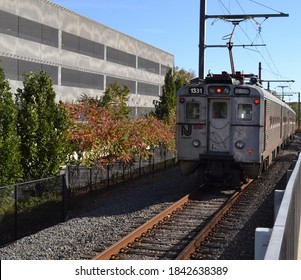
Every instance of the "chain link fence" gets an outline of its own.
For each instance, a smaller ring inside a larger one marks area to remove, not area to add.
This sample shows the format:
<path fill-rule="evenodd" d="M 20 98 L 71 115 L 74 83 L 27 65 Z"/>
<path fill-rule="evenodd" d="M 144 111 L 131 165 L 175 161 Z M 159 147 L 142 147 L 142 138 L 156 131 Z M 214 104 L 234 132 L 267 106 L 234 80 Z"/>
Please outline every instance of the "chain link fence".
<path fill-rule="evenodd" d="M 84 193 L 91 193 L 94 191 L 106 191 L 112 187 L 125 182 L 144 175 L 145 174 L 152 174 L 159 170 L 164 170 L 169 166 L 173 166 L 175 163 L 175 153 L 168 151 L 166 148 L 158 147 L 151 150 L 151 155 L 146 161 L 136 156 L 131 163 L 127 164 L 121 161 L 110 165 L 105 165 L 101 168 L 96 165 L 91 167 L 87 167 L 80 165 L 76 165 L 68 166 L 65 171 L 68 187 L 70 190 L 72 197 Z"/>
<path fill-rule="evenodd" d="M 13 185 L 0 187 L 0 245 L 8 243 L 27 235 L 32 234 L 47 227 L 49 227 L 66 220 L 68 208 L 67 191 L 64 175 L 38 180 Z"/>
<path fill-rule="evenodd" d="M 82 200 L 84 195 L 96 192 L 105 192 L 115 186 L 144 175 L 145 174 L 153 174 L 159 170 L 163 170 L 175 164 L 175 154 L 170 152 L 166 148 L 152 148 L 150 157 L 146 160 L 136 157 L 129 165 L 122 162 L 116 162 L 111 165 L 106 165 L 102 168 L 95 166 L 89 168 L 81 165 L 69 166 L 62 170 L 59 176 L 7 186 L 0 187 L 0 246 L 8 243 L 46 228 L 67 220 L 68 211 L 70 207 L 77 207 L 77 202 Z"/>

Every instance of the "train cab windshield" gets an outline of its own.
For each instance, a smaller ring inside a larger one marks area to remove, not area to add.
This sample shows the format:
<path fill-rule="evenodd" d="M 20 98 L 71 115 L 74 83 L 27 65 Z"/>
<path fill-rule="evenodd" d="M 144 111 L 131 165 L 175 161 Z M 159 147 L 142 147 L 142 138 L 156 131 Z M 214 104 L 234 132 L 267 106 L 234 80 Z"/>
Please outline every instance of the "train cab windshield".
<path fill-rule="evenodd" d="M 238 120 L 243 121 L 251 121 L 253 117 L 252 104 L 238 104 L 237 116 Z"/>
<path fill-rule="evenodd" d="M 227 103 L 225 102 L 213 102 L 212 111 L 212 118 L 217 119 L 226 119 L 227 117 Z"/>
<path fill-rule="evenodd" d="M 186 119 L 191 119 L 191 120 L 195 119 L 199 119 L 200 115 L 200 104 L 196 102 L 190 102 L 186 104 Z"/>

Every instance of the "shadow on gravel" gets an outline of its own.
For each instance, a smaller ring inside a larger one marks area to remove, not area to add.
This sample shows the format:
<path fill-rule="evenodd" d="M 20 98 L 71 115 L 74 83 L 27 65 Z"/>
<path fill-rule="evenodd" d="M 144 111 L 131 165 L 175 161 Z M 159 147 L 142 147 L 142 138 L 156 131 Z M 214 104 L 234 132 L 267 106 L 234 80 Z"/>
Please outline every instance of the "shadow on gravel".
<path fill-rule="evenodd" d="M 81 210 L 77 210 L 71 211 L 70 217 L 96 217 L 105 216 L 120 215 L 135 212 L 144 209 L 149 208 L 154 205 L 162 203 L 171 203 L 176 201 L 196 188 L 197 186 L 196 182 L 197 174 L 193 174 L 189 176 L 182 177 L 177 166 L 157 173 L 154 175 L 147 175 L 134 181 L 129 182 L 124 184 L 120 187 L 111 190 L 106 193 L 96 196 L 86 198 L 82 206 Z"/>

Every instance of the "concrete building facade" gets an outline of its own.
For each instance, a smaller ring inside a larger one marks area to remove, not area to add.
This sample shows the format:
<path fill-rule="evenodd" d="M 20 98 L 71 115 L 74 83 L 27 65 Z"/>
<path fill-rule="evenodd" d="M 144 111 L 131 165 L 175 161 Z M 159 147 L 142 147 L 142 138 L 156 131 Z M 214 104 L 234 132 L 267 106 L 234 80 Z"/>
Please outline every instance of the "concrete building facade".
<path fill-rule="evenodd" d="M 132 115 L 139 115 L 147 113 L 153 109 L 153 100 L 158 100 L 160 95 L 165 75 L 170 67 L 174 67 L 174 56 L 168 53 L 88 18 L 78 14 L 47 0 L 0 0 L 0 65 L 4 70 L 6 77 L 9 81 L 13 92 L 18 88 L 22 88 L 23 73 L 31 71 L 38 72 L 42 69 L 51 77 L 59 100 L 75 100 L 84 93 L 91 96 L 101 96 L 105 90 L 107 85 L 117 81 L 122 85 L 127 85 L 130 89 L 130 96 L 128 104 L 132 109 Z"/>

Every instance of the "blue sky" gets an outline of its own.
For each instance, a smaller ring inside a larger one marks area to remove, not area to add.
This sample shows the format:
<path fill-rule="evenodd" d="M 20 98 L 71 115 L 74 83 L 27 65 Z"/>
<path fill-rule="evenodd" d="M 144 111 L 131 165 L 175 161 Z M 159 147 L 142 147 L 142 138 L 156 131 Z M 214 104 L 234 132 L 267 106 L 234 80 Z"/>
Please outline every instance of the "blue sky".
<path fill-rule="evenodd" d="M 301 8 L 301 1 L 287 0 L 207 0 L 207 14 L 274 14 L 280 12 L 287 13 L 290 17 L 268 18 L 258 18 L 241 22 L 236 29 L 233 42 L 240 45 L 251 44 L 265 44 L 265 47 L 233 48 L 233 52 L 236 70 L 246 73 L 258 73 L 258 64 L 262 61 L 262 78 L 268 80 L 295 80 L 295 83 L 271 83 L 270 87 L 280 93 L 282 89 L 278 86 L 286 86 L 283 92 L 301 92 L 301 73 L 300 68 L 301 58 L 301 18 L 300 14 Z M 199 33 L 199 10 L 200 0 L 87 0 L 83 1 L 77 0 L 53 0 L 55 3 L 101 23 L 168 52 L 175 56 L 175 65 L 188 71 L 193 70 L 197 76 L 199 57 L 198 53 Z M 222 20 L 207 19 L 206 24 L 206 45 L 225 45 L 227 41 L 222 38 L 231 33 L 233 24 Z M 227 48 L 206 48 L 205 73 L 209 70 L 214 73 L 219 73 L 224 70 L 231 72 Z M 285 97 L 285 101 L 297 101 L 297 94 Z"/>

